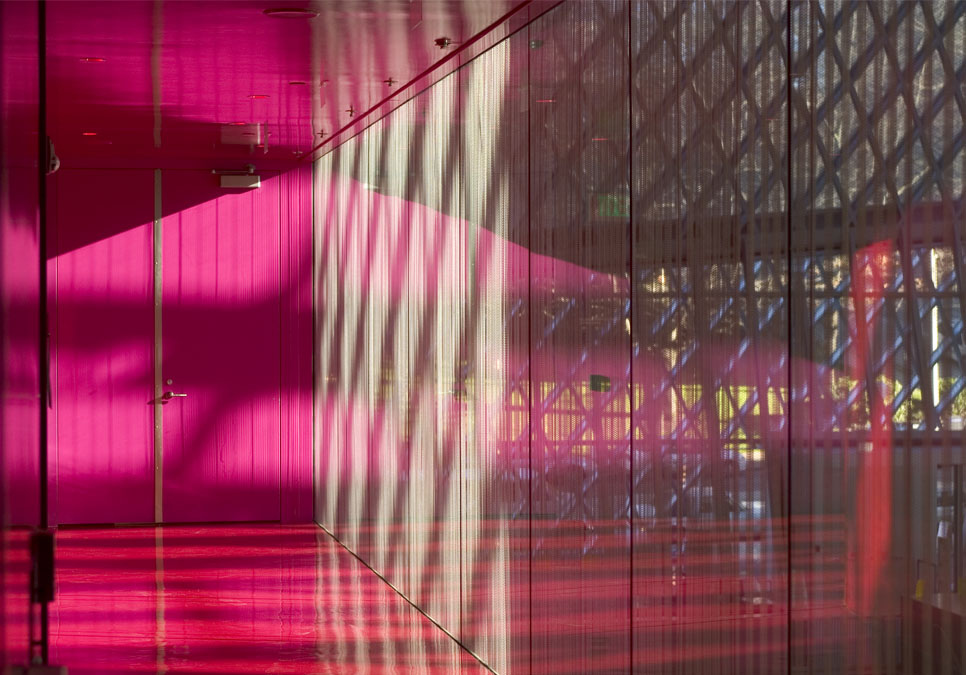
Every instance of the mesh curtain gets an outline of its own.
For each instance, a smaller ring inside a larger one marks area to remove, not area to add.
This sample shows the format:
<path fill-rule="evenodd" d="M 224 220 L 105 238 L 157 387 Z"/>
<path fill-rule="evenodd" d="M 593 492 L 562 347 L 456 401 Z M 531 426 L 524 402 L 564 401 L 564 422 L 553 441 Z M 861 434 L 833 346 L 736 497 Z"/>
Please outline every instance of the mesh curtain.
<path fill-rule="evenodd" d="M 567 0 L 320 159 L 316 170 L 316 515 L 322 524 L 493 669 L 502 673 L 953 673 L 961 670 L 966 563 L 966 489 L 963 285 L 966 51 L 966 4 L 959 2 L 719 2 Z"/>

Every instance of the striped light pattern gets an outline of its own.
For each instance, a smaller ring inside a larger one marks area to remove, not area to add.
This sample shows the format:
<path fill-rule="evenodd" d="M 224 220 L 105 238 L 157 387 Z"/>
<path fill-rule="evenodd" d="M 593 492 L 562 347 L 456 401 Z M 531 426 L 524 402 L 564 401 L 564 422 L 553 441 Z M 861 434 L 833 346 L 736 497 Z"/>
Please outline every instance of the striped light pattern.
<path fill-rule="evenodd" d="M 966 2 L 708 2 L 586 0 L 564 2 L 319 160 L 316 169 L 317 519 L 489 666 L 500 673 L 952 673 L 966 650 L 958 594 L 966 574 L 966 485 L 963 291 L 966 45 Z M 939 625 L 960 640 L 932 639 Z"/>

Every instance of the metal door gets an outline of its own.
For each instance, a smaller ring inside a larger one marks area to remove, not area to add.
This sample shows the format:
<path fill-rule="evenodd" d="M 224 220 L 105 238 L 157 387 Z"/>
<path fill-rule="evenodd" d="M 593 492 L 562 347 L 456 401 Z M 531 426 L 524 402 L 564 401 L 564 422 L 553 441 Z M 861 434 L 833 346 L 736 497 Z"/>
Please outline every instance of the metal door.
<path fill-rule="evenodd" d="M 277 177 L 262 176 L 262 188 L 250 190 L 222 190 L 212 173 L 197 171 L 164 171 L 160 201 L 164 208 L 161 229 L 160 337 L 162 346 L 156 384 L 160 414 L 155 432 L 163 451 L 159 457 L 163 497 L 159 519 L 166 522 L 268 520 L 280 519 L 280 226 L 280 194 Z"/>

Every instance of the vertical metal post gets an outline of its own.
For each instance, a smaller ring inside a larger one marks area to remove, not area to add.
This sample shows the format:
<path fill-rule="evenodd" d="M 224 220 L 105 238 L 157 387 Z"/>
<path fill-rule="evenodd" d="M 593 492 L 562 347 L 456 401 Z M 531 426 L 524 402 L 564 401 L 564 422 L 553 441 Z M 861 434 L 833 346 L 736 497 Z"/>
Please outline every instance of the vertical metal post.
<path fill-rule="evenodd" d="M 49 604 L 54 598 L 54 545 L 53 532 L 49 529 L 48 490 L 48 409 L 50 397 L 49 346 L 50 342 L 47 300 L 47 176 L 50 152 L 47 133 L 46 98 L 46 0 L 38 0 L 37 42 L 38 46 L 38 140 L 37 153 L 38 207 L 38 389 L 39 396 L 38 435 L 39 464 L 38 477 L 39 518 L 38 529 L 31 534 L 30 541 L 31 571 L 29 585 L 31 609 L 30 615 L 31 637 L 29 649 L 31 660 L 46 666 L 49 656 Z M 33 604 L 39 604 L 40 634 L 38 640 L 33 640 Z"/>
<path fill-rule="evenodd" d="M 162 218 L 162 172 L 157 168 L 154 173 L 153 263 L 154 333 L 154 397 L 153 401 L 154 413 L 154 518 L 156 523 L 161 523 L 163 519 L 163 386 L 162 371 L 163 360 L 162 339 L 162 298 L 163 288 L 162 265 L 163 241 Z"/>

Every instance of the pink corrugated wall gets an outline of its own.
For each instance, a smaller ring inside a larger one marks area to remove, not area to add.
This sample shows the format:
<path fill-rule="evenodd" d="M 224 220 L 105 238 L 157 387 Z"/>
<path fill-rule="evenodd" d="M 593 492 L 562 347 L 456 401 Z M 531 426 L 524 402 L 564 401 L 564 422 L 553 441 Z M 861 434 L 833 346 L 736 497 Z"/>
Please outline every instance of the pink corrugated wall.
<path fill-rule="evenodd" d="M 38 30 L 37 3 L 0 3 L 0 182 L 0 372 L 0 522 L 3 526 L 0 541 L 0 670 L 10 663 L 24 663 L 27 659 L 27 542 L 23 532 L 10 530 L 9 525 L 36 524 L 39 516 L 38 442 L 39 434 L 38 325 L 39 271 L 37 141 L 39 89 Z"/>
<path fill-rule="evenodd" d="M 282 286 L 284 290 L 281 297 L 282 326 L 281 395 L 281 448 L 281 518 L 283 522 L 311 522 L 313 518 L 312 499 L 312 379 L 313 375 L 312 356 L 312 174 L 311 165 L 306 164 L 280 174 L 281 206 L 281 224 Z"/>
<path fill-rule="evenodd" d="M 153 172 L 146 170 L 63 170 L 55 174 L 56 206 L 51 209 L 51 240 L 56 245 L 50 280 L 54 360 L 51 378 L 55 405 L 51 421 L 51 501 L 54 523 L 147 522 L 153 517 L 153 406 L 153 308 L 152 254 Z"/>
<path fill-rule="evenodd" d="M 216 179 L 207 172 L 174 171 L 163 173 L 163 203 L 191 195 L 192 206 L 175 210 L 163 220 L 163 367 L 164 389 L 187 394 L 164 405 L 164 519 L 171 522 L 217 520 L 278 520 L 280 515 L 280 308 L 279 189 L 277 176 L 263 176 L 261 189 L 210 194 Z"/>
<path fill-rule="evenodd" d="M 280 520 L 303 523 L 311 518 L 311 318 L 309 166 L 280 173 L 265 173 L 259 191 L 223 191 L 210 171 L 162 170 L 163 243 L 163 379 L 173 381 L 163 389 L 189 394 L 164 405 L 164 520 L 171 522 L 217 520 Z M 55 404 L 52 419 L 52 516 L 59 523 L 146 522 L 154 519 L 154 322 L 152 262 L 155 177 L 152 170 L 66 169 L 57 174 L 53 197 L 57 248 L 52 263 Z"/>

